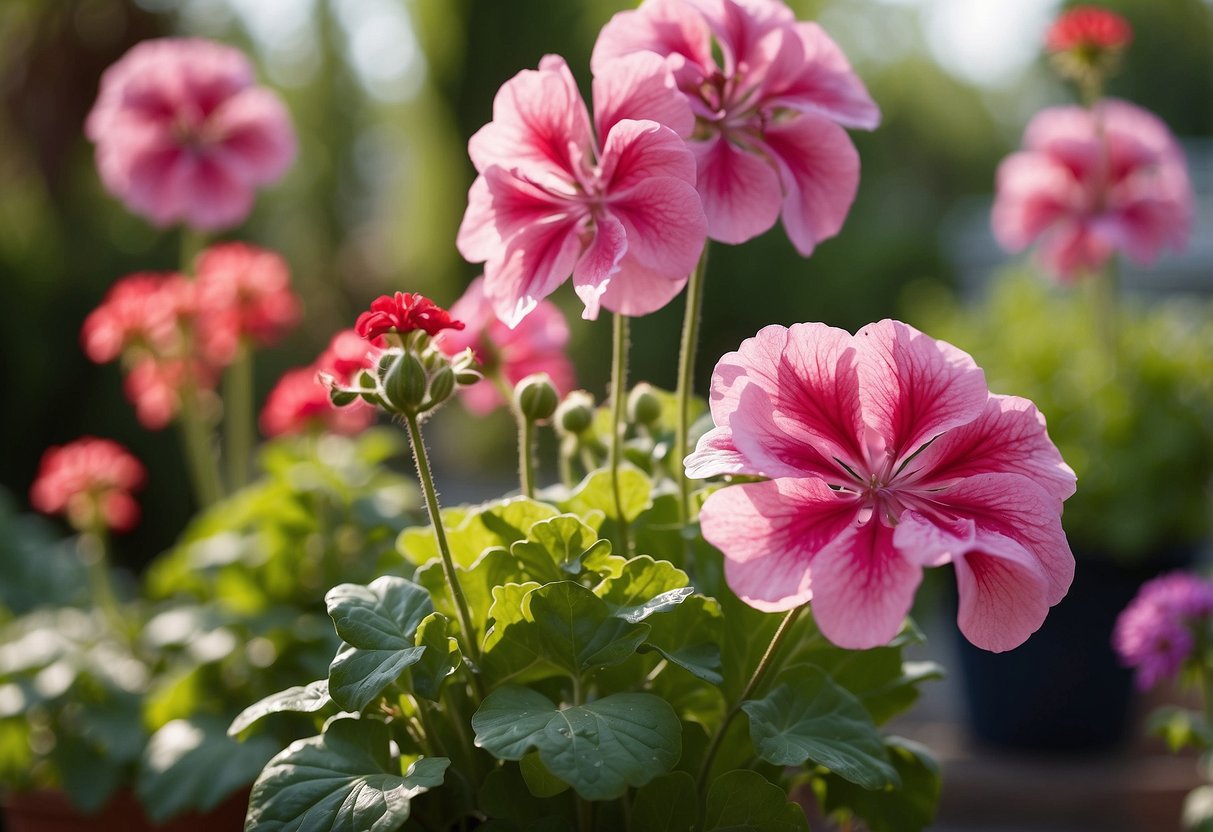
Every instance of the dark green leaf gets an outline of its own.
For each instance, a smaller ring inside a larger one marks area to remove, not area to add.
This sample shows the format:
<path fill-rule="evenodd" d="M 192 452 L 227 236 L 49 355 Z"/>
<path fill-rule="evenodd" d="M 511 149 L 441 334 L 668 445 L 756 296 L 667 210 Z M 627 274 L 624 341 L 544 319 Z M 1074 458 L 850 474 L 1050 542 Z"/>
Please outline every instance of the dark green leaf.
<path fill-rule="evenodd" d="M 226 735 L 226 721 L 215 717 L 200 717 L 190 720 L 176 720 L 165 725 L 150 738 L 141 762 L 136 787 L 137 793 L 150 819 L 159 822 L 187 810 L 208 811 L 241 788 L 250 784 L 278 749 L 278 742 L 265 734 L 240 743 Z"/>
<path fill-rule="evenodd" d="M 248 707 L 235 718 L 227 730 L 228 736 L 236 736 L 265 716 L 273 713 L 286 712 L 312 713 L 321 710 L 333 701 L 328 692 L 328 678 L 312 682 L 305 686 L 295 686 L 271 695 Z"/>
<path fill-rule="evenodd" d="M 650 620 L 651 632 L 641 650 L 656 650 L 670 662 L 681 667 L 700 679 L 714 685 L 722 684 L 720 643 L 724 640 L 724 621 L 719 603 L 714 599 L 696 595 L 688 598 L 677 607 Z"/>
<path fill-rule="evenodd" d="M 531 590 L 524 600 L 525 613 L 532 623 L 524 629 L 543 657 L 576 675 L 592 668 L 609 666 L 623 661 L 633 654 L 649 633 L 649 627 L 613 617 L 607 605 L 591 591 L 574 582 L 562 581 Z"/>
<path fill-rule="evenodd" d="M 460 666 L 461 654 L 456 640 L 448 634 L 448 619 L 440 613 L 432 613 L 421 622 L 416 633 L 416 645 L 425 649 L 420 660 L 411 667 L 412 690 L 415 694 L 434 701 L 438 700 L 443 682 Z"/>
<path fill-rule="evenodd" d="M 677 763 L 681 750 L 680 722 L 670 706 L 655 696 L 637 693 L 615 694 L 584 705 L 559 709 L 539 692 L 516 686 L 507 686 L 490 693 L 472 719 L 477 744 L 502 760 L 520 760 L 534 747 L 545 765 L 571 784 L 581 797 L 592 800 L 608 800 L 621 796 L 628 786 L 642 786 Z"/>
<path fill-rule="evenodd" d="M 888 787 L 877 790 L 866 790 L 835 775 L 829 775 L 824 778 L 825 788 L 823 807 L 830 813 L 846 810 L 861 818 L 869 832 L 918 832 L 928 827 L 933 820 L 940 790 L 940 774 L 938 765 L 924 746 L 895 736 L 885 739 L 890 759 L 900 778 L 901 784 L 899 788 Z"/>
<path fill-rule="evenodd" d="M 725 773 L 714 781 L 709 791 L 704 821 L 704 832 L 808 832 L 808 824 L 801 806 L 788 802 L 785 792 L 756 772 L 747 770 L 736 770 Z"/>
<path fill-rule="evenodd" d="M 690 832 L 695 829 L 698 819 L 698 792 L 693 778 L 685 772 L 677 771 L 655 779 L 637 791 L 631 810 L 631 823 L 633 828 L 647 832 Z"/>
<path fill-rule="evenodd" d="M 645 554 L 628 560 L 619 576 L 605 579 L 593 591 L 610 606 L 612 615 L 633 623 L 641 621 L 655 613 L 668 611 L 681 603 L 694 592 L 686 573 L 666 561 L 656 561 Z"/>
<path fill-rule="evenodd" d="M 743 702 L 742 708 L 750 718 L 750 735 L 759 757 L 776 765 L 793 766 L 812 761 L 866 788 L 875 789 L 898 784 L 898 774 L 891 764 L 880 736 L 863 706 L 852 694 L 835 684 L 824 671 L 814 666 L 800 665 L 785 670 L 765 698 Z"/>
<path fill-rule="evenodd" d="M 548 798 L 562 793 L 569 788 L 569 784 L 552 773 L 543 762 L 536 750 L 525 754 L 520 762 L 520 769 L 524 780 L 531 794 L 540 798 Z"/>
<path fill-rule="evenodd" d="M 331 722 L 323 735 L 297 741 L 270 761 L 254 785 L 245 832 L 284 832 L 288 830 L 357 830 L 361 832 L 392 832 L 409 818 L 412 797 L 441 785 L 449 760 L 440 757 L 418 759 L 402 776 L 390 757 L 388 728 L 384 723 L 371 720 L 339 719 Z"/>

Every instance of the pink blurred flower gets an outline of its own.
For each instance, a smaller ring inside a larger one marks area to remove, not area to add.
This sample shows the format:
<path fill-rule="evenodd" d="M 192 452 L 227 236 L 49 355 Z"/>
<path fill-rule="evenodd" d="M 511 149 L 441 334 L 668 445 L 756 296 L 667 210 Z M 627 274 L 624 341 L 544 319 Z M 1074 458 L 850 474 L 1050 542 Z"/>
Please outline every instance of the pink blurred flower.
<path fill-rule="evenodd" d="M 96 363 L 106 363 L 116 359 L 128 350 L 162 353 L 179 348 L 181 336 L 179 326 L 180 303 L 177 284 L 186 279 L 178 273 L 137 273 L 122 278 L 111 287 L 100 305 L 86 317 L 81 333 L 81 342 L 87 356 Z"/>
<path fill-rule="evenodd" d="M 697 160 L 699 189 L 707 216 L 709 237 L 727 243 L 741 243 L 771 228 L 780 214 L 792 244 L 807 257 L 819 242 L 838 233 L 854 199 L 859 180 L 859 158 L 842 125 L 871 130 L 879 124 L 880 112 L 839 48 L 817 24 L 796 21 L 791 11 L 779 0 L 646 0 L 639 9 L 617 13 L 601 32 L 593 52 L 592 65 L 596 73 L 606 71 L 622 57 L 646 52 L 665 57 L 693 110 L 697 124 L 691 143 Z"/>
<path fill-rule="evenodd" d="M 1143 690 L 1152 687 L 1160 681 L 1176 677 L 1183 665 L 1192 654 L 1195 643 L 1194 628 L 1205 628 L 1213 614 L 1213 583 L 1190 573 L 1174 572 L 1154 579 L 1144 584 L 1134 599 L 1118 617 L 1113 634 L 1113 645 L 1125 665 L 1135 669 L 1137 685 Z"/>
<path fill-rule="evenodd" d="M 991 226 L 1002 247 L 1016 253 L 1036 242 L 1042 264 L 1061 281 L 1073 281 L 1084 273 L 1100 269 L 1119 250 L 1141 264 L 1151 264 L 1166 246 L 1180 251 L 1186 246 L 1193 216 L 1193 196 L 1183 153 L 1164 123 L 1149 112 L 1124 101 L 1104 99 L 1091 110 L 1074 106 L 1047 108 L 1036 115 L 1026 129 L 1023 150 L 1008 157 L 999 165 Z"/>
<path fill-rule="evenodd" d="M 472 349 L 484 373 L 490 376 L 498 372 L 511 387 L 530 374 L 546 373 L 562 396 L 575 386 L 574 369 L 565 351 L 569 340 L 569 328 L 559 309 L 548 301 L 542 301 L 512 330 L 498 319 L 484 290 L 484 277 L 478 277 L 470 285 L 462 297 L 452 305 L 451 314 L 467 324 L 465 330 L 443 332 L 435 341 L 444 353 L 453 356 L 468 348 Z M 467 408 L 477 414 L 485 414 L 505 403 L 492 380 L 486 379 L 459 389 Z"/>
<path fill-rule="evenodd" d="M 276 94 L 255 85 L 253 69 L 246 57 L 234 48 L 206 40 L 165 38 L 138 43 L 102 75 L 99 96 L 85 124 L 86 135 L 95 143 L 98 167 L 104 186 L 133 212 L 162 227 L 179 221 L 197 229 L 213 231 L 241 223 L 251 209 L 254 189 L 278 180 L 295 157 L 296 141 L 288 112 Z"/>
<path fill-rule="evenodd" d="M 316 370 L 325 372 L 331 375 L 339 386 L 346 387 L 353 386 L 356 376 L 363 370 L 371 370 L 374 366 L 378 352 L 385 347 L 386 343 L 380 335 L 369 342 L 353 329 L 341 330 L 333 336 L 328 346 L 315 363 Z"/>
<path fill-rule="evenodd" d="M 456 244 L 466 260 L 485 263 L 485 294 L 505 324 L 512 328 L 571 275 L 587 319 L 596 319 L 600 306 L 628 315 L 643 315 L 661 308 L 679 292 L 702 252 L 707 226 L 695 186 L 695 160 L 681 138 L 692 129 L 692 115 L 662 60 L 641 54 L 609 63 L 593 80 L 594 126 L 565 60 L 552 54 L 542 59 L 537 70 L 524 70 L 502 86 L 494 99 L 493 120 L 472 137 L 468 150 L 479 175 L 473 184 Z"/>
<path fill-rule="evenodd" d="M 38 475 L 31 489 L 31 503 L 36 510 L 49 514 L 63 513 L 75 528 L 82 531 L 95 529 L 99 525 L 117 531 L 128 531 L 137 524 L 140 514 L 139 507 L 130 493 L 143 485 L 146 473 L 142 464 L 124 448 L 112 440 L 84 437 L 62 446 L 49 448 L 42 457 Z"/>
<path fill-rule="evenodd" d="M 959 585 L 959 628 L 976 646 L 995 651 L 1011 650 L 1035 631 L 1069 587 L 1075 565 L 1060 523 L 1062 501 L 1074 492 L 1075 477 L 1048 437 L 1042 415 L 1025 399 L 989 394 L 983 373 L 965 353 L 899 322 L 886 320 L 863 328 L 855 335 L 817 323 L 766 327 L 716 364 L 709 401 L 715 426 L 687 459 L 687 475 L 749 474 L 772 479 L 720 489 L 709 497 L 701 512 L 703 535 L 724 553 L 727 583 L 742 600 L 762 610 L 786 610 L 812 600 L 814 617 L 825 636 L 843 647 L 861 649 L 886 643 L 899 631 L 925 567 L 953 563 Z"/>
<path fill-rule="evenodd" d="M 271 344 L 297 323 L 301 314 L 300 300 L 291 289 L 289 269 L 284 259 L 277 253 L 242 243 L 225 243 L 209 247 L 198 256 L 196 286 L 201 332 L 204 336 L 211 361 L 225 366 L 235 357 L 241 338 L 247 338 L 261 345 Z"/>
<path fill-rule="evenodd" d="M 166 358 L 146 357 L 141 359 L 131 367 L 124 380 L 123 387 L 128 399 L 134 404 L 138 421 L 149 430 L 160 430 L 167 426 L 179 411 L 182 405 L 182 391 L 186 383 L 192 384 L 200 397 L 209 398 L 217 380 L 216 370 L 202 361 L 188 361 L 183 358 Z"/>
<path fill-rule="evenodd" d="M 402 335 L 419 329 L 433 336 L 445 329 L 463 330 L 464 325 L 461 321 L 453 319 L 451 314 L 420 294 L 398 292 L 390 296 L 381 296 L 372 302 L 369 310 L 360 314 L 356 321 L 355 332 L 366 341 L 374 341 L 389 333 Z"/>
<path fill-rule="evenodd" d="M 267 438 L 321 430 L 350 435 L 366 429 L 374 419 L 374 409 L 360 402 L 340 409 L 331 403 L 328 391 L 317 381 L 317 366 L 288 370 L 271 391 L 260 414 L 260 428 Z"/>

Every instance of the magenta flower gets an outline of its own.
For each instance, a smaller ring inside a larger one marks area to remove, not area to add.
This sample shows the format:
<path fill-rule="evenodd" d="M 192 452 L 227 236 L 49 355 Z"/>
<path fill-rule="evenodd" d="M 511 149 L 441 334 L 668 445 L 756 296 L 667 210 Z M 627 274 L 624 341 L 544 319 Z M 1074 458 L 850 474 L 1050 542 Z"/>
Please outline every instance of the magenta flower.
<path fill-rule="evenodd" d="M 512 328 L 571 275 L 587 319 L 596 319 L 600 306 L 628 315 L 643 315 L 661 308 L 678 293 L 697 262 L 706 237 L 706 221 L 695 186 L 695 159 L 681 138 L 693 126 L 690 110 L 661 59 L 644 55 L 614 62 L 593 79 L 594 125 L 564 59 L 551 55 L 544 57 L 537 70 L 524 70 L 501 87 L 494 100 L 493 120 L 472 137 L 468 150 L 479 175 L 473 184 L 456 244 L 466 260 L 485 263 L 485 292 L 498 316 Z"/>
<path fill-rule="evenodd" d="M 1049 108 L 1035 115 L 1025 132 L 1024 149 L 1003 160 L 997 172 L 997 194 L 992 215 L 993 232 L 1003 248 L 1016 253 L 1038 242 L 1038 255 L 1045 268 L 1063 282 L 1101 268 L 1119 250 L 1141 264 L 1152 264 L 1164 247 L 1185 248 L 1193 217 L 1193 197 L 1183 153 L 1163 122 L 1151 113 L 1121 100 L 1103 100 L 1090 110 L 1074 106 Z"/>
<path fill-rule="evenodd" d="M 95 143 L 98 168 L 104 186 L 133 212 L 162 227 L 178 222 L 203 230 L 216 230 L 239 224 L 251 210 L 254 188 L 278 181 L 295 157 L 296 142 L 290 118 L 281 100 L 271 91 L 254 85 L 253 69 L 246 57 L 234 48 L 206 40 L 165 38 L 138 43 L 103 74 L 98 98 L 85 124 L 86 135 Z"/>
<path fill-rule="evenodd" d="M 1213 583 L 1190 573 L 1174 572 L 1144 583 L 1133 600 L 1118 617 L 1113 634 L 1113 646 L 1124 664 L 1135 669 L 1137 685 L 1143 690 L 1151 688 L 1160 681 L 1177 677 L 1184 663 L 1191 657 L 1196 641 L 1196 630 L 1205 629 L 1213 615 Z"/>
<path fill-rule="evenodd" d="M 771 479 L 722 489 L 710 495 L 700 514 L 704 537 L 724 553 L 727 583 L 740 598 L 760 610 L 786 610 L 812 600 L 814 617 L 825 636 L 842 647 L 861 649 L 886 643 L 899 631 L 925 567 L 953 563 L 959 585 L 959 628 L 973 644 L 998 652 L 1016 647 L 1041 625 L 1048 610 L 1066 594 L 1075 566 L 1060 523 L 1062 501 L 1074 492 L 1075 477 L 1049 439 L 1041 413 L 1026 399 L 989 394 L 983 373 L 966 353 L 899 322 L 887 320 L 867 326 L 855 335 L 817 323 L 767 327 L 717 362 L 709 398 L 715 426 L 686 460 L 690 477 L 748 473 Z"/>
<path fill-rule="evenodd" d="M 574 368 L 566 353 L 570 333 L 563 314 L 550 301 L 542 301 L 512 330 L 498 319 L 485 292 L 483 277 L 478 277 L 451 307 L 451 315 L 467 324 L 463 331 L 444 330 L 434 341 L 445 354 L 454 356 L 471 347 L 483 372 L 488 376 L 499 375 L 512 387 L 528 375 L 546 373 L 562 396 L 575 386 Z M 459 390 L 467 409 L 477 414 L 486 414 L 506 402 L 491 380 L 485 379 Z"/>
<path fill-rule="evenodd" d="M 881 114 L 840 49 L 818 25 L 796 21 L 791 11 L 779 0 L 647 0 L 636 10 L 617 13 L 601 32 L 593 52 L 592 65 L 596 73 L 607 70 L 623 56 L 649 52 L 666 58 L 695 114 L 696 126 L 691 144 L 697 160 L 697 183 L 707 215 L 709 237 L 727 243 L 741 243 L 770 229 L 781 215 L 790 240 L 802 255 L 808 256 L 820 241 L 838 234 L 856 194 L 860 168 L 858 155 L 842 126 L 873 130 Z"/>

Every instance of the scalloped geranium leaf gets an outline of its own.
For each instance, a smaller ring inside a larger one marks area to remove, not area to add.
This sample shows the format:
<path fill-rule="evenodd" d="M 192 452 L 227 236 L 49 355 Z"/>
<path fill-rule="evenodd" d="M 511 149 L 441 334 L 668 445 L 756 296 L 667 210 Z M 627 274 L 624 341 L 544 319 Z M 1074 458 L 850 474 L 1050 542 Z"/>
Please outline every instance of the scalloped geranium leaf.
<path fill-rule="evenodd" d="M 523 497 L 515 497 L 488 503 L 466 513 L 458 524 L 444 523 L 453 561 L 459 566 L 467 567 L 474 563 L 486 550 L 495 547 L 509 548 L 514 542 L 526 539 L 528 530 L 536 523 L 557 515 L 559 511 L 550 505 Z M 411 562 L 421 565 L 438 556 L 437 546 L 430 542 L 434 539 L 432 527 L 405 530 L 401 535 L 398 544 L 400 549 Z"/>
<path fill-rule="evenodd" d="M 587 475 L 566 500 L 560 502 L 561 509 L 580 515 L 599 510 L 612 521 L 618 521 L 618 509 L 615 502 L 611 472 L 606 469 L 599 469 Z M 634 467 L 624 466 L 619 469 L 619 487 L 622 500 L 622 511 L 625 520 L 630 523 L 652 505 L 652 484 L 648 476 Z"/>
<path fill-rule="evenodd" d="M 597 531 L 573 514 L 563 514 L 534 523 L 527 532 L 526 539 L 511 544 L 510 551 L 528 578 L 542 582 L 551 582 L 577 576 L 582 570 L 582 557 L 594 549 L 599 540 Z"/>
<path fill-rule="evenodd" d="M 703 826 L 704 832 L 808 832 L 808 824 L 802 807 L 788 801 L 785 792 L 756 772 L 749 770 L 734 770 L 717 777 L 709 789 Z"/>
<path fill-rule="evenodd" d="M 836 775 L 824 777 L 824 807 L 828 813 L 844 808 L 856 813 L 870 832 L 918 832 L 928 827 L 933 820 L 940 792 L 940 768 L 927 748 L 915 742 L 891 735 L 885 739 L 890 758 L 901 779 L 901 788 L 888 787 L 877 790 L 866 790 Z"/>
<path fill-rule="evenodd" d="M 402 530 L 397 538 L 396 548 L 410 563 L 420 566 L 439 559 L 440 555 L 432 526 L 410 526 Z M 466 507 L 442 508 L 441 517 L 445 529 L 452 530 L 461 526 L 466 521 L 470 510 Z"/>
<path fill-rule="evenodd" d="M 520 760 L 534 748 L 546 767 L 588 800 L 609 800 L 621 796 L 629 786 L 639 787 L 671 769 L 681 754 L 681 725 L 670 705 L 652 694 L 636 693 L 614 694 L 584 705 L 559 708 L 539 692 L 517 686 L 504 686 L 488 695 L 472 719 L 477 744 L 502 760 Z"/>
<path fill-rule="evenodd" d="M 414 762 L 402 776 L 390 755 L 388 727 L 375 720 L 338 719 L 329 724 L 324 734 L 294 742 L 267 764 L 254 785 L 244 832 L 283 832 L 307 829 L 347 829 L 362 832 L 390 832 L 399 828 L 409 818 L 411 799 L 441 785 L 450 760 L 441 757 L 423 758 Z"/>
<path fill-rule="evenodd" d="M 493 600 L 493 588 L 509 583 L 523 581 L 524 577 L 516 561 L 505 548 L 495 547 L 487 550 L 469 567 L 456 567 L 473 622 L 473 626 L 477 631 L 475 638 L 483 638 Z M 458 621 L 458 612 L 450 596 L 441 562 L 434 561 L 417 570 L 413 579 L 428 590 L 436 608 L 454 622 Z"/>
<path fill-rule="evenodd" d="M 698 819 L 698 794 L 693 777 L 686 772 L 675 771 L 654 780 L 637 791 L 630 813 L 631 828 L 648 832 L 692 832 L 696 827 Z"/>
<path fill-rule="evenodd" d="M 227 730 L 228 736 L 235 736 L 241 733 L 267 715 L 283 712 L 313 713 L 321 710 L 332 702 L 328 689 L 328 679 L 321 679 L 302 686 L 295 686 L 270 695 L 244 709 L 232 722 Z"/>
<path fill-rule="evenodd" d="M 174 720 L 161 727 L 149 740 L 141 760 L 135 789 L 150 819 L 159 822 L 187 810 L 208 811 L 254 779 L 278 749 L 279 743 L 268 735 L 256 736 L 242 743 L 226 735 L 226 720 L 209 715 L 185 720 Z"/>
<path fill-rule="evenodd" d="M 670 662 L 681 667 L 700 679 L 713 685 L 719 685 L 723 682 L 720 644 L 723 640 L 724 622 L 720 604 L 714 599 L 699 595 L 692 595 L 675 608 L 650 620 L 651 631 L 640 651 L 656 650 Z"/>
<path fill-rule="evenodd" d="M 524 602 L 526 595 L 541 585 L 535 582 L 507 583 L 492 589 L 493 603 L 488 612 L 493 625 L 486 635 L 483 646 L 482 669 L 488 681 L 495 685 L 507 681 L 527 682 L 559 673 L 559 669 L 545 660 L 529 631 L 530 623 L 524 613 Z"/>
<path fill-rule="evenodd" d="M 435 610 L 425 587 L 395 576 L 383 576 L 368 585 L 343 584 L 333 588 L 326 596 L 328 611 L 344 643 L 330 665 L 329 692 L 335 702 L 344 709 L 358 711 L 367 706 L 398 678 L 405 669 L 420 660 L 426 648 L 415 645 L 415 633 L 422 620 Z"/>
<path fill-rule="evenodd" d="M 426 649 L 420 659 L 411 668 L 412 689 L 415 694 L 434 701 L 438 701 L 443 682 L 459 667 L 461 656 L 457 641 L 449 633 L 449 620 L 443 614 L 436 612 L 426 617 L 418 627 L 415 638 L 417 646 Z"/>
<path fill-rule="evenodd" d="M 524 611 L 531 624 L 526 628 L 526 634 L 545 658 L 575 675 L 596 667 L 607 667 L 623 661 L 633 654 L 649 633 L 649 625 L 635 623 L 612 616 L 609 606 L 591 591 L 574 582 L 562 581 L 533 589 L 524 600 Z"/>
<path fill-rule="evenodd" d="M 864 788 L 877 789 L 899 784 L 898 772 L 891 765 L 883 741 L 863 705 L 854 695 L 836 684 L 818 667 L 799 664 L 782 672 L 770 692 L 762 699 L 745 701 L 741 706 L 750 718 L 750 735 L 759 757 L 776 765 L 795 766 L 811 761 Z"/>
<path fill-rule="evenodd" d="M 655 613 L 671 610 L 694 593 L 687 574 L 667 561 L 655 560 L 645 554 L 628 560 L 619 576 L 605 579 L 593 591 L 604 600 L 610 609 L 612 615 L 632 623 L 640 622 Z"/>

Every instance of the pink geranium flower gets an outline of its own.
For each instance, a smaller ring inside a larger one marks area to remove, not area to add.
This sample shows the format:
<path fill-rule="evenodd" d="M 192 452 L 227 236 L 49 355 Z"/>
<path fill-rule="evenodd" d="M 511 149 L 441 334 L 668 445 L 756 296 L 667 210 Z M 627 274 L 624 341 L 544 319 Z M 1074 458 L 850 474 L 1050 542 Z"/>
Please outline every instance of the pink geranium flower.
<path fill-rule="evenodd" d="M 143 486 L 146 475 L 143 465 L 123 447 L 112 440 L 84 437 L 62 446 L 49 448 L 43 455 L 38 475 L 30 491 L 31 503 L 36 510 L 49 514 L 64 514 L 75 528 L 82 531 L 95 530 L 99 526 L 117 531 L 128 531 L 137 524 L 141 512 L 130 492 Z"/>
<path fill-rule="evenodd" d="M 681 137 L 693 127 L 690 110 L 661 59 L 646 54 L 615 62 L 596 74 L 593 84 L 594 126 L 564 59 L 549 54 L 535 70 L 522 71 L 500 89 L 494 101 L 492 121 L 473 136 L 468 147 L 478 175 L 469 192 L 469 204 L 456 240 L 461 254 L 471 262 L 485 262 L 485 292 L 499 317 L 512 328 L 571 275 L 588 319 L 596 318 L 600 306 L 628 315 L 644 315 L 663 306 L 678 293 L 697 262 L 705 240 L 706 222 L 695 186 L 695 160 Z"/>
<path fill-rule="evenodd" d="M 369 341 L 360 335 L 353 329 L 345 329 L 334 335 L 328 346 L 315 363 L 315 368 L 328 374 L 342 387 L 354 386 L 357 375 L 363 371 L 372 369 L 379 353 L 387 344 L 382 337 L 378 336 Z"/>
<path fill-rule="evenodd" d="M 296 142 L 288 113 L 280 99 L 267 89 L 255 86 L 252 65 L 237 49 L 206 40 L 165 38 L 138 43 L 103 74 L 98 99 L 88 117 L 84 131 L 96 145 L 97 164 L 104 186 L 133 212 L 162 227 L 179 221 L 200 230 L 217 230 L 240 223 L 250 211 L 255 188 L 279 180 L 295 156 Z"/>
<path fill-rule="evenodd" d="M 1119 615 L 1114 629 L 1112 643 L 1123 664 L 1135 669 L 1137 685 L 1143 690 L 1151 688 L 1161 680 L 1175 678 L 1187 660 L 1192 656 L 1198 637 L 1203 640 L 1213 614 L 1213 582 L 1190 573 L 1174 572 L 1154 579 L 1144 584 L 1130 604 Z"/>
<path fill-rule="evenodd" d="M 81 332 L 81 342 L 87 356 L 98 364 L 115 360 L 129 350 L 162 354 L 181 347 L 179 323 L 180 308 L 179 287 L 187 279 L 178 273 L 135 273 L 116 281 L 106 294 L 101 304 L 86 317 Z"/>
<path fill-rule="evenodd" d="M 483 277 L 472 282 L 462 297 L 452 305 L 451 314 L 467 324 L 463 331 L 444 331 L 435 341 L 444 353 L 454 356 L 471 347 L 485 376 L 499 375 L 511 388 L 528 375 L 546 373 L 562 396 L 575 386 L 574 369 L 566 353 L 570 333 L 564 317 L 556 306 L 548 301 L 542 301 L 512 330 L 498 319 L 485 292 Z M 460 388 L 464 403 L 474 414 L 485 414 L 506 403 L 491 380 L 484 379 L 470 386 Z"/>
<path fill-rule="evenodd" d="M 707 217 L 710 238 L 738 244 L 770 229 L 781 215 L 789 237 L 799 252 L 807 257 L 821 240 L 838 234 L 856 194 L 860 167 L 856 151 L 841 125 L 871 130 L 879 124 L 880 113 L 839 48 L 817 24 L 796 21 L 791 11 L 779 0 L 646 0 L 638 10 L 619 12 L 602 30 L 591 58 L 595 73 L 605 72 L 625 56 L 648 53 L 666 57 L 695 115 L 696 125 L 691 144 L 697 160 L 697 180 Z"/>
<path fill-rule="evenodd" d="M 317 380 L 317 365 L 287 371 L 271 391 L 261 412 L 259 421 L 262 432 L 268 437 L 307 433 L 320 430 L 349 435 L 355 434 L 367 428 L 374 419 L 374 410 L 362 402 L 339 408 L 334 406 L 327 391 Z"/>
<path fill-rule="evenodd" d="M 997 172 L 997 194 L 992 215 L 993 232 L 1003 248 L 1016 253 L 1037 242 L 1039 256 L 1045 268 L 1064 282 L 1101 268 L 1117 252 L 1123 252 L 1138 263 L 1151 264 L 1165 247 L 1185 248 L 1193 218 L 1193 197 L 1183 153 L 1163 122 L 1151 113 L 1124 101 L 1103 100 L 1090 110 L 1074 106 L 1047 108 L 1036 115 L 1026 129 L 1023 150 L 1004 159 Z"/>
<path fill-rule="evenodd" d="M 124 380 L 123 387 L 128 399 L 134 404 L 138 422 L 150 430 L 164 429 L 179 412 L 183 402 L 182 393 L 186 384 L 190 384 L 202 399 L 209 399 L 216 384 L 218 374 L 215 368 L 197 359 L 190 361 L 180 357 L 155 357 L 147 356 L 139 359 L 129 370 Z M 214 402 L 207 402 L 207 408 L 213 407 Z"/>
<path fill-rule="evenodd" d="M 291 289 L 289 269 L 284 259 L 274 252 L 238 242 L 214 245 L 203 251 L 196 263 L 196 287 L 201 326 L 205 330 L 212 354 L 219 363 L 227 364 L 234 357 L 241 339 L 248 339 L 262 346 L 272 344 L 297 323 L 301 315 L 300 300 Z"/>
<path fill-rule="evenodd" d="M 967 354 L 899 322 L 886 320 L 863 328 L 855 335 L 817 323 L 766 327 L 716 364 L 709 401 L 715 426 L 687 459 L 687 475 L 750 474 L 771 479 L 721 489 L 709 497 L 700 513 L 704 537 L 724 552 L 727 583 L 742 600 L 762 610 L 786 610 L 812 600 L 814 617 L 825 636 L 843 647 L 861 649 L 887 643 L 900 629 L 925 567 L 953 563 L 959 587 L 959 626 L 970 642 L 996 652 L 1016 647 L 1041 625 L 1049 608 L 1066 594 L 1075 566 L 1060 523 L 1062 501 L 1074 492 L 1075 477 L 1047 436 L 1043 417 L 1027 399 L 989 394 L 983 373 Z"/>

